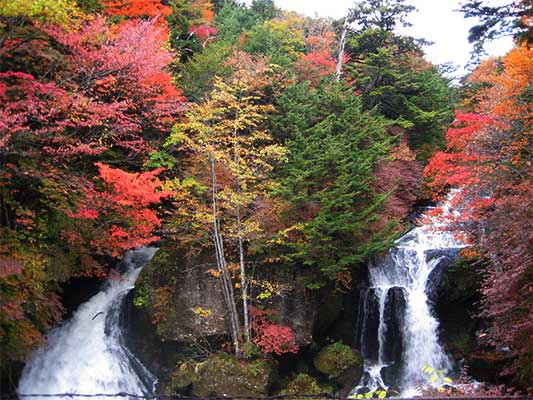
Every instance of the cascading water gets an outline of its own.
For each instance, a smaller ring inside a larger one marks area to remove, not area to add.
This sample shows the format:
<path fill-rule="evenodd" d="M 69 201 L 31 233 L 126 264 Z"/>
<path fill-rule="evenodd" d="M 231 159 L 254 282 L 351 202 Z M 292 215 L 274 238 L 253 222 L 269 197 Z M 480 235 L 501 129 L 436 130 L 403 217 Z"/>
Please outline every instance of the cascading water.
<path fill-rule="evenodd" d="M 436 371 L 441 370 L 445 373 L 451 366 L 451 362 L 439 343 L 438 332 L 438 322 L 432 313 L 430 296 L 434 293 L 436 284 L 446 265 L 451 263 L 463 245 L 457 242 L 452 233 L 444 229 L 446 218 L 451 213 L 450 205 L 453 192 L 447 202 L 442 205 L 443 211 L 441 217 L 426 217 L 427 223 L 412 230 L 397 241 L 396 246 L 380 261 L 369 265 L 369 286 L 361 295 L 361 299 L 358 326 L 358 339 L 365 362 L 365 372 L 359 386 L 354 389 L 354 393 L 394 387 L 407 396 L 416 394 L 418 385 L 429 384 L 430 378 L 423 370 L 424 366 L 429 366 Z"/>
<path fill-rule="evenodd" d="M 52 394 L 56 393 L 97 394 L 103 393 L 112 394 L 122 392 L 141 395 L 153 395 L 155 378 L 125 346 L 120 323 L 121 306 L 126 295 L 131 291 L 142 268 L 153 256 L 158 249 L 147 247 L 128 251 L 120 267 L 121 273 L 111 277 L 100 292 L 79 307 L 70 320 L 50 332 L 46 348 L 39 350 L 23 370 L 18 390 L 19 394 Z"/>

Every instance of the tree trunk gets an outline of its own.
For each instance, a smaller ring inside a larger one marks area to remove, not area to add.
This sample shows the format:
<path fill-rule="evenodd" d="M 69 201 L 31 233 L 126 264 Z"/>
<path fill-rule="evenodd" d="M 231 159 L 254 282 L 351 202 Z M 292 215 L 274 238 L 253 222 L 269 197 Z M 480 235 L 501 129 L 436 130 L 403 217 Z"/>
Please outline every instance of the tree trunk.
<path fill-rule="evenodd" d="M 243 304 L 244 325 L 244 329 L 245 339 L 248 344 L 251 340 L 251 328 L 249 315 L 248 300 L 248 280 L 246 274 L 245 268 L 244 253 L 244 247 L 241 221 L 240 218 L 240 207 L 238 207 L 237 210 L 238 237 L 239 247 L 240 271 L 241 279 L 241 292 Z"/>
<path fill-rule="evenodd" d="M 241 213 L 240 205 L 238 204 L 236 209 L 239 255 L 241 286 L 241 293 L 243 305 L 244 329 L 245 340 L 248 344 L 251 340 L 251 327 L 249 314 L 248 295 L 248 280 L 246 274 L 244 248 L 244 241 L 242 228 Z M 239 158 L 238 153 L 238 132 L 236 126 L 234 129 L 234 141 L 233 146 L 234 156 L 234 162 L 238 165 Z M 241 184 L 240 179 L 237 179 L 237 193 L 240 193 L 240 186 Z M 235 120 L 238 120 L 238 109 L 235 112 Z M 240 101 L 240 96 L 238 98 Z"/>
<path fill-rule="evenodd" d="M 220 228 L 219 212 L 218 207 L 217 182 L 216 176 L 215 159 L 213 155 L 209 155 L 210 169 L 212 184 L 212 205 L 213 227 L 213 237 L 215 248 L 217 268 L 220 274 L 221 282 L 228 315 L 231 336 L 235 349 L 236 356 L 240 355 L 239 341 L 240 325 L 236 307 L 231 276 L 228 270 L 224 252 L 223 241 Z"/>
<path fill-rule="evenodd" d="M 342 64 L 344 56 L 345 51 L 346 37 L 349 23 L 348 22 L 348 18 L 346 18 L 341 36 L 341 40 L 340 40 L 338 56 L 336 68 L 336 81 L 340 81 L 342 70 Z"/>

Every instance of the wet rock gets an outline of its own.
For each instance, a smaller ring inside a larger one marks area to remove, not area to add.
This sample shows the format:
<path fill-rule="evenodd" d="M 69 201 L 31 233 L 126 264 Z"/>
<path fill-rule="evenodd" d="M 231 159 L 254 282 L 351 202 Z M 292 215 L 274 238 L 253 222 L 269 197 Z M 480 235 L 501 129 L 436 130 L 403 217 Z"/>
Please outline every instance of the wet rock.
<path fill-rule="evenodd" d="M 439 296 L 438 289 L 442 282 L 445 274 L 448 269 L 453 265 L 456 258 L 456 252 L 454 256 L 452 251 L 450 249 L 451 255 L 444 254 L 440 249 L 438 252 L 434 252 L 431 256 L 427 254 L 431 252 L 426 252 L 426 257 L 429 257 L 437 263 L 429 275 L 425 291 L 428 297 L 429 301 L 434 305 L 437 301 Z"/>
<path fill-rule="evenodd" d="M 381 369 L 381 376 L 384 382 L 388 386 L 394 386 L 399 384 L 400 379 L 402 375 L 401 373 L 402 368 L 401 361 L 386 366 Z"/>
<path fill-rule="evenodd" d="M 364 314 L 362 326 L 362 331 L 361 350 L 365 359 L 366 360 L 374 363 L 378 361 L 379 353 L 379 347 L 378 334 L 380 319 L 379 304 L 379 300 L 376 294 L 377 289 L 373 288 L 368 288 L 366 294 L 363 307 L 364 311 Z"/>
<path fill-rule="evenodd" d="M 404 289 L 400 287 L 394 287 L 388 290 L 385 301 L 384 314 L 383 318 L 386 324 L 386 328 L 384 348 L 384 362 L 395 362 L 398 366 L 402 359 L 403 351 L 403 335 L 405 323 L 405 316 L 406 302 Z"/>
<path fill-rule="evenodd" d="M 316 369 L 327 376 L 330 380 L 343 387 L 353 387 L 360 381 L 363 371 L 363 361 L 361 355 L 356 351 L 345 345 L 341 342 L 337 342 L 322 349 L 316 356 L 313 362 Z"/>

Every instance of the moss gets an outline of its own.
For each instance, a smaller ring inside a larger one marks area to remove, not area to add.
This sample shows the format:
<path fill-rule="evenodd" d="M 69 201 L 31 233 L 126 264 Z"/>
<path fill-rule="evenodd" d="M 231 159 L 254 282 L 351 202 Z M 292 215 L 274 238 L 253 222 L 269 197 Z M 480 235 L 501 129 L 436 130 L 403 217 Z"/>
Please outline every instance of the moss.
<path fill-rule="evenodd" d="M 279 394 L 284 395 L 304 394 L 308 395 L 321 394 L 326 393 L 331 394 L 334 392 L 334 388 L 330 386 L 320 386 L 315 378 L 304 373 L 299 373 L 294 379 L 290 381 L 286 388 Z"/>
<path fill-rule="evenodd" d="M 333 381 L 343 386 L 349 385 L 353 382 L 358 381 L 361 375 L 363 362 L 360 354 L 341 342 L 336 342 L 324 348 L 318 353 L 314 359 L 314 365 L 317 370 L 326 375 Z"/>
<path fill-rule="evenodd" d="M 192 395 L 199 397 L 209 397 L 225 395 L 236 397 L 254 397 L 267 395 L 274 368 L 274 361 L 263 359 L 258 359 L 253 361 L 241 360 L 230 354 L 224 353 L 217 353 L 208 358 L 207 360 L 194 366 L 194 374 L 188 374 L 193 371 L 191 366 L 187 365 L 183 372 L 178 374 L 177 384 L 183 385 L 192 384 Z"/>
<path fill-rule="evenodd" d="M 457 357 L 459 356 L 463 356 L 467 354 L 471 348 L 470 339 L 470 334 L 462 332 L 450 338 L 449 342 L 448 340 L 449 351 Z"/>
<path fill-rule="evenodd" d="M 341 342 L 337 342 L 324 348 L 318 353 L 314 360 L 314 364 L 316 369 L 331 378 L 339 377 L 345 370 L 355 365 L 360 361 L 357 354 L 349 346 L 345 345 Z"/>
<path fill-rule="evenodd" d="M 178 391 L 186 388 L 193 384 L 198 379 L 198 375 L 197 364 L 193 362 L 185 362 L 180 364 L 177 371 L 173 375 L 172 373 L 171 381 L 169 385 L 169 389 L 173 391 Z"/>

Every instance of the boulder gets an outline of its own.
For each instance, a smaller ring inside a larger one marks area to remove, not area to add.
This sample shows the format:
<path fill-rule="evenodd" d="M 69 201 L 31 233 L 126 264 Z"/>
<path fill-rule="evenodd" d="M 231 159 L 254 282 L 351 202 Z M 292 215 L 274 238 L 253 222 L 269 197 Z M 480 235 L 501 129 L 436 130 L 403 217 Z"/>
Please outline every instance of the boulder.
<path fill-rule="evenodd" d="M 185 385 L 190 382 L 192 386 L 192 395 L 201 398 L 226 396 L 237 397 L 259 397 L 268 395 L 268 390 L 274 370 L 274 365 L 273 361 L 262 359 L 258 359 L 251 361 L 238 359 L 233 355 L 225 353 L 216 353 L 208 358 L 207 360 L 194 366 L 188 365 L 186 369 L 191 369 L 191 371 L 181 374 L 181 380 L 178 384 Z"/>
<path fill-rule="evenodd" d="M 327 376 L 330 380 L 343 387 L 352 387 L 360 381 L 363 371 L 363 359 L 359 353 L 341 342 L 336 342 L 322 349 L 315 357 L 313 362 L 316 369 L 320 372 Z"/>
<path fill-rule="evenodd" d="M 297 394 L 314 395 L 326 393 L 331 394 L 334 392 L 334 388 L 328 386 L 320 385 L 315 378 L 307 374 L 303 373 L 299 373 L 296 377 L 291 380 L 285 389 L 281 391 L 281 395 L 295 395 Z M 301 398 L 291 396 L 291 399 L 299 399 Z M 307 399 L 310 397 L 303 397 L 301 399 Z"/>
<path fill-rule="evenodd" d="M 223 316 L 227 314 L 219 278 L 213 273 L 215 268 L 213 257 L 209 251 L 195 257 L 188 257 L 181 251 L 173 248 L 166 243 L 142 272 L 137 284 L 135 303 L 146 311 L 156 326 L 157 333 L 164 341 L 193 342 L 202 338 L 228 334 L 227 325 Z M 312 343 L 313 327 L 317 311 L 316 296 L 306 289 L 302 279 L 298 279 L 304 272 L 298 272 L 298 268 L 289 268 L 277 265 L 258 268 L 253 276 L 252 295 L 253 303 L 261 306 L 279 317 L 278 324 L 289 326 L 294 333 L 296 344 L 302 348 Z"/>
<path fill-rule="evenodd" d="M 226 313 L 219 279 L 210 272 L 210 256 L 204 254 L 198 257 L 187 258 L 180 252 L 163 247 L 141 273 L 137 286 L 135 304 L 145 309 L 156 326 L 157 333 L 164 341 L 192 342 L 201 338 L 224 334 L 227 332 L 224 317 Z"/>

